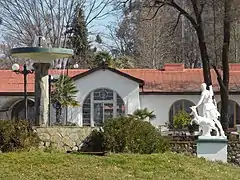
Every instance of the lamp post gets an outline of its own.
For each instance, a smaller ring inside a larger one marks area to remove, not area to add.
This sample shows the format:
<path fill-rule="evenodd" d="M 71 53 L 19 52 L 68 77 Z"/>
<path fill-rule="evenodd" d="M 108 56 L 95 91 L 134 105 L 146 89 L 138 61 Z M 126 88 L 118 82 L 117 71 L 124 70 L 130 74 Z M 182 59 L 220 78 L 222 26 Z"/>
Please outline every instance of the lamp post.
<path fill-rule="evenodd" d="M 52 83 L 56 82 L 58 80 L 59 76 L 60 75 L 50 75 L 50 73 L 48 78 L 49 82 L 49 102 L 48 111 L 49 109 L 48 116 L 48 125 L 51 126 L 51 95 L 52 91 L 51 93 L 52 89 Z"/>
<path fill-rule="evenodd" d="M 25 117 L 26 121 L 28 118 L 28 114 L 27 109 L 28 111 L 27 102 L 27 95 L 28 97 L 27 92 L 27 76 L 28 74 L 32 74 L 34 71 L 33 69 L 29 69 L 26 64 L 24 64 L 23 69 L 24 70 L 20 70 L 20 68 L 19 64 L 16 63 L 12 65 L 12 70 L 17 74 L 23 74 L 24 78 L 24 104 L 25 110 L 24 115 L 25 113 Z"/>
<path fill-rule="evenodd" d="M 51 119 L 51 88 L 52 76 L 50 75 L 48 76 L 49 84 L 49 97 L 48 112 L 48 125 L 51 126 L 50 117 Z"/>

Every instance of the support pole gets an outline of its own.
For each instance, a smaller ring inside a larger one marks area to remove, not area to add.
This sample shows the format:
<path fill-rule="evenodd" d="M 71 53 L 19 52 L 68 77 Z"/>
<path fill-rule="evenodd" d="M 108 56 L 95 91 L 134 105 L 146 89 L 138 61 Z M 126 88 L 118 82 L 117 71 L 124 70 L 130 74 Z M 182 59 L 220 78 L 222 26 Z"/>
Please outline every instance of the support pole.
<path fill-rule="evenodd" d="M 25 116 L 25 120 L 28 120 L 28 104 L 27 100 L 28 102 L 27 95 L 27 78 L 28 72 L 26 64 L 24 64 L 23 74 L 24 78 L 24 99 L 25 113 L 24 111 Z"/>
<path fill-rule="evenodd" d="M 67 125 L 68 119 L 68 106 L 66 106 L 66 109 L 65 120 L 64 124 Z M 69 60 L 68 58 L 67 60 L 66 66 L 67 72 L 66 76 L 67 75 L 68 76 Z"/>
<path fill-rule="evenodd" d="M 48 78 L 49 82 L 48 81 L 49 85 L 49 99 L 48 112 L 49 110 L 48 115 L 48 125 L 51 126 L 51 77 L 53 76 L 50 75 L 48 76 L 49 80 Z"/>
<path fill-rule="evenodd" d="M 48 71 L 50 67 L 50 63 L 34 63 L 33 66 L 35 70 L 35 122 L 37 126 L 47 126 L 49 114 L 48 115 L 49 107 L 49 80 Z"/>

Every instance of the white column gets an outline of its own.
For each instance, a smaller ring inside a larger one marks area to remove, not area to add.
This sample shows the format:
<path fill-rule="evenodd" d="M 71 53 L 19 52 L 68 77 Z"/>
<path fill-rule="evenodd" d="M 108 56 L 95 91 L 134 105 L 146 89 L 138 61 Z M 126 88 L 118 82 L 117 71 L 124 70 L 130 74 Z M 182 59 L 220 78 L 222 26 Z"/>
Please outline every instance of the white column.
<path fill-rule="evenodd" d="M 90 99 L 91 105 L 91 120 L 90 118 L 91 127 L 92 127 L 96 126 L 94 124 L 94 95 L 92 91 L 90 95 L 91 101 Z"/>
<path fill-rule="evenodd" d="M 48 118 L 49 98 L 49 82 L 48 77 L 49 79 L 48 71 L 50 67 L 50 63 L 34 63 L 33 66 L 35 70 L 35 121 L 36 125 L 40 126 L 44 125 L 45 127 L 48 123 Z"/>
<path fill-rule="evenodd" d="M 78 113 L 78 114 L 79 124 L 78 122 L 79 127 L 83 127 L 83 113 L 81 112 L 83 112 L 81 107 L 74 107 L 77 109 L 75 109 Z M 81 110 L 80 111 L 80 112 L 77 111 Z"/>
<path fill-rule="evenodd" d="M 113 117 L 115 118 L 117 114 L 117 94 L 114 90 L 113 92 Z"/>

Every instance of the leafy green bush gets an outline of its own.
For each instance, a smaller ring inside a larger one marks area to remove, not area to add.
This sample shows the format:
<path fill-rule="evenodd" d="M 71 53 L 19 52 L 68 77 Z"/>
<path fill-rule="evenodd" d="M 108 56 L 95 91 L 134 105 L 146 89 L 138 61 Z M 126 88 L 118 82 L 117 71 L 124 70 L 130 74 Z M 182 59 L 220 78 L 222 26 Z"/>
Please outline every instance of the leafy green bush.
<path fill-rule="evenodd" d="M 0 123 L 0 150 L 3 152 L 7 152 L 19 150 L 28 150 L 32 147 L 37 147 L 39 143 L 39 139 L 37 135 L 29 126 L 29 125 L 27 121 L 13 121 L 1 120 Z"/>
<path fill-rule="evenodd" d="M 148 122 L 139 120 L 132 117 L 120 117 L 112 119 L 106 121 L 103 127 L 104 131 L 103 135 L 104 139 L 104 146 L 105 150 L 110 152 L 121 153 L 125 152 L 130 153 L 137 153 L 146 154 L 164 152 L 169 149 L 169 145 L 166 139 L 163 138 L 158 130 Z"/>
<path fill-rule="evenodd" d="M 95 152 L 100 152 L 105 151 L 104 146 L 104 133 L 101 131 L 93 130 L 91 134 L 90 140 L 91 139 L 89 146 L 90 146 L 92 151 Z"/>
<path fill-rule="evenodd" d="M 182 110 L 183 111 L 179 111 L 178 114 L 177 112 L 173 118 L 173 127 L 176 129 L 185 129 L 189 126 L 191 119 L 190 115 L 186 112 Z"/>
<path fill-rule="evenodd" d="M 84 140 L 80 150 L 82 152 L 103 152 L 105 151 L 104 144 L 104 136 L 103 131 L 100 131 L 96 129 L 94 129 L 90 135 Z"/>

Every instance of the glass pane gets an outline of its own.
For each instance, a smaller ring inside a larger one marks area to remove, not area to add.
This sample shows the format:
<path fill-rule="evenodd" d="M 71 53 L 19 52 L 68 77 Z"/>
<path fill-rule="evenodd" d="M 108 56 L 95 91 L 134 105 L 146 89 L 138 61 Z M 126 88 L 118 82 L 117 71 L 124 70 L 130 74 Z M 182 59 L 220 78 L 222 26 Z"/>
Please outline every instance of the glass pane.
<path fill-rule="evenodd" d="M 117 112 L 116 116 L 118 117 L 119 116 L 123 116 L 125 113 L 125 107 L 122 103 L 122 105 L 117 105 Z"/>
<path fill-rule="evenodd" d="M 98 89 L 94 91 L 94 100 L 101 100 L 100 94 L 101 90 L 102 89 Z"/>
<path fill-rule="evenodd" d="M 187 113 L 191 113 L 191 111 L 190 107 L 195 105 L 194 104 L 194 103 L 190 101 L 186 100 L 184 100 L 183 104 L 184 102 L 184 109 Z"/>
<path fill-rule="evenodd" d="M 229 120 L 228 125 L 229 123 L 229 128 L 235 128 L 235 124 L 240 124 L 240 108 L 239 106 L 235 101 L 229 100 L 228 109 Z M 221 102 L 218 102 L 218 109 L 220 113 L 221 111 Z"/>
<path fill-rule="evenodd" d="M 169 128 L 173 128 L 172 124 L 173 126 L 173 115 L 174 117 L 173 110 L 173 105 L 170 109 L 169 114 Z"/>
<path fill-rule="evenodd" d="M 15 111 L 14 114 L 14 115 L 16 119 L 25 120 L 25 107 L 24 102 L 21 102 L 15 106 L 13 111 Z M 27 112 L 28 120 L 32 120 L 30 121 L 34 122 L 34 115 L 35 111 L 34 110 L 34 106 L 33 102 L 28 102 Z"/>
<path fill-rule="evenodd" d="M 173 123 L 173 118 L 178 112 L 183 110 L 188 113 L 191 113 L 190 107 L 195 105 L 194 104 L 194 103 L 190 101 L 186 100 L 178 100 L 180 101 L 176 101 L 172 106 L 170 109 L 169 114 L 169 126 L 172 127 Z"/>
<path fill-rule="evenodd" d="M 120 96 L 118 94 L 117 97 L 117 112 L 116 116 L 121 116 L 125 114 L 125 108 L 124 103 Z"/>
<path fill-rule="evenodd" d="M 90 126 L 91 122 L 91 104 L 90 95 L 88 95 L 83 104 L 83 125 L 86 126 Z"/>
<path fill-rule="evenodd" d="M 113 118 L 113 103 L 104 103 L 104 120 L 106 120 L 112 118 Z"/>
<path fill-rule="evenodd" d="M 181 101 L 176 101 L 178 102 L 174 103 L 174 108 L 175 112 L 174 110 L 174 115 L 178 113 L 179 111 L 183 110 L 183 102 Z"/>
<path fill-rule="evenodd" d="M 96 126 L 101 126 L 103 122 L 103 103 L 94 103 L 94 122 Z"/>
<path fill-rule="evenodd" d="M 91 116 L 93 115 L 93 118 L 96 126 L 101 126 L 105 119 L 113 118 L 113 112 L 117 111 L 116 112 L 116 116 L 121 116 L 125 114 L 125 109 L 124 102 L 120 96 L 112 90 L 105 88 L 101 88 L 93 91 L 93 98 L 94 102 L 91 102 L 90 94 L 85 100 L 83 106 L 83 124 L 86 125 L 90 125 Z M 114 95 L 116 95 L 116 104 L 114 104 Z M 91 107 L 91 103 L 93 103 L 95 107 Z M 93 114 L 91 114 L 91 108 L 93 108 Z M 116 107 L 116 109 L 113 108 Z"/>
<path fill-rule="evenodd" d="M 34 106 L 28 106 L 28 118 L 30 121 L 31 119 L 33 123 L 34 122 L 34 118 L 35 110 Z"/>
<path fill-rule="evenodd" d="M 113 100 L 113 91 L 108 89 L 104 89 L 105 88 L 101 89 L 98 89 L 94 91 L 94 100 Z"/>
<path fill-rule="evenodd" d="M 18 114 L 18 118 L 21 120 L 24 120 L 25 118 L 25 112 L 24 114 L 25 110 L 24 108 L 20 110 Z"/>

